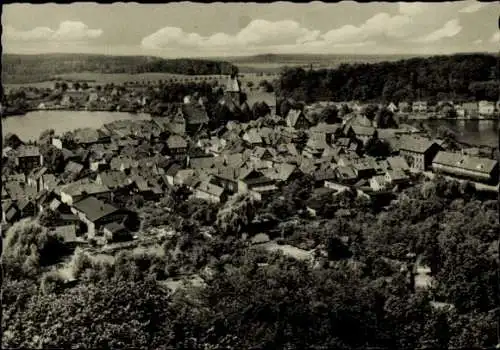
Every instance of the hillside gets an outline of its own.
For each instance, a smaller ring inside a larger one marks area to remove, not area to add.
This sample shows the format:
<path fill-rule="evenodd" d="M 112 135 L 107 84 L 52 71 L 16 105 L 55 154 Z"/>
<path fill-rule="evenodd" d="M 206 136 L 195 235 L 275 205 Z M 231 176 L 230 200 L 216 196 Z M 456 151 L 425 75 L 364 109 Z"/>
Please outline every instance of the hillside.
<path fill-rule="evenodd" d="M 392 100 L 396 101 L 422 99 L 483 99 L 496 101 L 499 95 L 497 57 L 489 54 L 457 54 L 448 56 L 419 57 L 393 62 L 342 64 L 338 68 L 313 70 L 297 68 L 288 69 L 282 74 L 280 84 L 280 94 L 309 102 L 320 99 L 331 99 L 339 101 L 354 100 L 368 101 L 373 100 Z"/>
<path fill-rule="evenodd" d="M 91 72 L 89 73 L 166 73 L 192 75 L 225 74 L 229 73 L 233 67 L 229 62 L 203 59 L 166 59 L 148 56 L 115 56 L 80 54 L 54 54 L 30 55 L 4 54 L 2 58 L 2 82 L 8 84 L 34 82 L 48 80 L 59 74 Z"/>
<path fill-rule="evenodd" d="M 234 57 L 229 57 L 219 58 L 229 62 L 237 66 L 242 73 L 251 73 L 256 72 L 275 73 L 279 72 L 285 67 L 297 67 L 308 68 L 312 66 L 313 69 L 335 68 L 342 64 L 367 63 L 375 63 L 387 61 L 395 61 L 415 57 L 415 55 L 362 55 L 318 54 L 261 54 L 261 55 Z"/>

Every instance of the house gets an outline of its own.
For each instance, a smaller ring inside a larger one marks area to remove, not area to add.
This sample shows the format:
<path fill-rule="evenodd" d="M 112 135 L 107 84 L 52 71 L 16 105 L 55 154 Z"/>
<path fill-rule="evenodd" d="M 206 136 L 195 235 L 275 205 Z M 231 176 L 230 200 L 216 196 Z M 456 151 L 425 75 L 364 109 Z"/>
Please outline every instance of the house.
<path fill-rule="evenodd" d="M 110 163 L 110 169 L 112 170 L 116 170 L 121 171 L 126 173 L 130 173 L 131 170 L 134 169 L 138 168 L 139 164 L 139 162 L 130 158 L 130 157 L 119 156 L 112 159 Z"/>
<path fill-rule="evenodd" d="M 388 165 L 391 170 L 400 170 L 406 172 L 410 170 L 410 168 L 404 157 L 400 156 L 393 156 L 386 158 Z"/>
<path fill-rule="evenodd" d="M 465 154 L 441 151 L 435 157 L 432 163 L 432 167 L 435 172 L 444 174 L 456 177 L 495 185 L 498 184 L 498 176 L 499 168 L 498 161 L 496 160 L 480 157 L 469 156 Z"/>
<path fill-rule="evenodd" d="M 244 133 L 242 139 L 254 147 L 257 146 L 262 146 L 263 144 L 263 139 L 258 129 L 257 128 L 253 128 L 251 129 L 250 129 Z"/>
<path fill-rule="evenodd" d="M 464 103 L 460 106 L 463 108 L 465 117 L 468 119 L 475 119 L 479 117 L 479 106 L 477 102 L 468 102 Z"/>
<path fill-rule="evenodd" d="M 84 222 L 87 226 L 87 232 L 88 238 L 93 238 L 100 230 L 105 225 L 113 222 L 118 223 L 124 223 L 129 217 L 131 213 L 127 210 L 121 209 L 106 203 L 94 197 L 90 196 L 73 204 L 72 208 L 72 212 L 78 216 L 82 222 Z"/>
<path fill-rule="evenodd" d="M 410 112 L 410 106 L 408 102 L 403 102 L 405 101 L 398 103 L 398 110 L 405 113 Z"/>
<path fill-rule="evenodd" d="M 201 181 L 195 188 L 194 194 L 193 194 L 195 198 L 198 198 L 216 203 L 221 203 L 226 201 L 228 196 L 226 190 L 223 188 L 213 184 L 208 181 Z"/>
<path fill-rule="evenodd" d="M 2 223 L 12 223 L 20 219 L 20 214 L 14 201 L 10 200 L 3 200 L 2 203 Z"/>
<path fill-rule="evenodd" d="M 275 163 L 272 168 L 261 171 L 267 177 L 278 182 L 282 182 L 285 183 L 293 180 L 301 176 L 303 174 L 297 166 L 297 165 L 286 163 Z"/>
<path fill-rule="evenodd" d="M 194 103 L 187 104 L 182 104 L 181 111 L 184 116 L 186 125 L 186 131 L 191 134 L 195 133 L 208 124 L 209 120 L 208 115 L 206 109 L 202 106 L 198 104 Z"/>
<path fill-rule="evenodd" d="M 387 181 L 385 176 L 381 175 L 377 175 L 370 178 L 369 182 L 370 184 L 370 188 L 374 191 L 382 191 L 386 189 L 387 189 L 388 185 L 388 181 Z"/>
<path fill-rule="evenodd" d="M 179 135 L 173 134 L 167 140 L 167 144 L 166 142 L 168 154 L 173 158 L 176 159 L 181 159 L 185 157 L 186 155 L 187 150 L 187 146 L 188 146 L 186 141 L 183 137 Z"/>
<path fill-rule="evenodd" d="M 352 163 L 351 167 L 353 168 L 357 178 L 358 179 L 368 178 L 376 174 L 376 171 L 373 165 L 368 162 L 364 161 L 364 159 L 358 161 L 356 161 Z"/>
<path fill-rule="evenodd" d="M 486 101 L 481 101 L 478 103 L 479 109 L 479 114 L 480 116 L 489 117 L 495 114 L 495 104 L 494 102 Z"/>
<path fill-rule="evenodd" d="M 432 163 L 432 161 L 435 156 L 442 148 L 434 142 L 424 138 L 420 137 L 406 136 L 406 135 L 400 139 L 399 150 L 400 155 L 403 156 L 408 163 L 411 169 L 420 171 L 424 171 L 428 169 Z"/>
<path fill-rule="evenodd" d="M 428 105 L 427 101 L 414 101 L 412 105 L 412 111 L 415 112 L 420 113 L 424 113 L 428 111 Z"/>
<path fill-rule="evenodd" d="M 108 171 L 97 174 L 95 181 L 97 184 L 105 187 L 111 190 L 114 190 L 124 188 L 128 186 L 127 178 L 126 174 L 120 171 Z"/>
<path fill-rule="evenodd" d="M 276 150 L 272 148 L 268 147 L 267 148 L 261 147 L 258 146 L 253 149 L 250 155 L 250 160 L 257 162 L 262 162 L 266 163 L 267 167 L 271 167 L 275 158 L 277 154 Z"/>
<path fill-rule="evenodd" d="M 377 138 L 377 129 L 371 127 L 354 125 L 353 124 L 352 129 L 356 138 L 362 141 L 365 146 L 369 140 L 373 138 Z"/>
<path fill-rule="evenodd" d="M 63 142 L 61 138 L 59 138 L 53 137 L 51 140 L 51 144 L 55 147 L 61 150 L 63 149 Z"/>
<path fill-rule="evenodd" d="M 15 155 L 15 164 L 18 169 L 22 172 L 26 174 L 36 168 L 43 166 L 43 157 L 38 147 L 34 146 L 22 145 L 17 148 Z"/>
<path fill-rule="evenodd" d="M 386 171 L 385 175 L 386 182 L 392 185 L 405 185 L 409 183 L 410 181 L 410 177 L 402 170 L 390 170 Z"/>
<path fill-rule="evenodd" d="M 169 119 L 168 130 L 172 133 L 184 136 L 186 133 L 186 124 L 187 126 L 186 119 L 182 111 L 183 110 L 178 110 L 178 111 L 173 117 Z"/>
<path fill-rule="evenodd" d="M 177 174 L 182 168 L 182 166 L 176 163 L 172 163 L 167 169 L 165 173 L 164 178 L 166 179 L 166 183 L 170 186 L 174 186 L 174 180 Z"/>
<path fill-rule="evenodd" d="M 187 162 L 187 166 L 191 169 L 209 169 L 214 167 L 215 163 L 215 157 L 211 154 L 198 154 L 194 156 L 188 156 Z"/>
<path fill-rule="evenodd" d="M 353 167 L 349 165 L 347 166 L 339 166 L 335 168 L 335 171 L 337 179 L 341 184 L 355 184 L 358 179 L 355 171 Z"/>
<path fill-rule="evenodd" d="M 43 168 L 34 169 L 28 174 L 27 179 L 28 185 L 34 187 L 37 191 L 41 191 L 43 188 L 43 175 L 47 172 L 47 168 L 45 167 L 41 167 Z"/>
<path fill-rule="evenodd" d="M 17 201 L 17 208 L 19 213 L 19 217 L 22 218 L 32 217 L 35 216 L 37 208 L 36 207 L 34 200 L 24 197 L 26 198 L 22 198 Z"/>
<path fill-rule="evenodd" d="M 313 171 L 312 176 L 314 183 L 315 187 L 323 187 L 326 181 L 335 181 L 337 178 L 337 174 L 334 168 L 324 167 Z"/>
<path fill-rule="evenodd" d="M 73 133 L 73 139 L 76 144 L 82 146 L 87 147 L 94 144 L 103 143 L 109 143 L 111 140 L 110 136 L 108 135 L 102 130 L 90 128 L 82 128 L 80 129 L 76 129 Z"/>
<path fill-rule="evenodd" d="M 54 174 L 46 174 L 42 175 L 41 181 L 43 184 L 42 190 L 43 189 L 50 191 L 51 191 L 56 187 L 59 185 L 60 181 Z"/>
<path fill-rule="evenodd" d="M 78 228 L 77 225 L 73 224 L 68 224 L 70 225 L 62 225 L 54 227 L 51 229 L 51 233 L 56 236 L 60 237 L 66 245 L 70 245 L 73 246 L 84 242 L 83 239 L 77 236 L 77 232 Z"/>
<path fill-rule="evenodd" d="M 69 174 L 75 177 L 78 177 L 82 172 L 84 168 L 84 166 L 78 163 L 71 161 L 67 163 L 64 170 L 64 173 Z"/>
<path fill-rule="evenodd" d="M 256 200 L 261 200 L 268 195 L 274 193 L 277 189 L 276 185 L 274 180 L 270 179 L 265 176 L 260 172 L 253 169 L 244 169 L 240 174 L 238 178 L 238 193 L 250 193 Z"/>
<path fill-rule="evenodd" d="M 312 124 L 307 118 L 303 111 L 296 109 L 291 109 L 288 113 L 286 117 L 286 122 L 287 126 L 296 129 L 308 129 Z"/>
<path fill-rule="evenodd" d="M 397 106 L 393 103 L 395 102 L 390 102 L 388 106 L 386 107 L 390 112 L 395 113 L 399 110 Z"/>
<path fill-rule="evenodd" d="M 313 127 L 310 128 L 311 133 L 313 136 L 316 132 L 317 133 L 323 134 L 327 144 L 332 145 L 335 141 L 337 138 L 342 136 L 342 125 L 340 124 L 330 124 L 324 123 L 322 122 Z"/>
<path fill-rule="evenodd" d="M 238 192 L 238 179 L 241 169 L 235 167 L 228 166 L 216 168 L 214 172 L 212 172 L 212 176 L 210 182 L 225 189 L 232 194 Z"/>
<path fill-rule="evenodd" d="M 303 151 L 303 156 L 310 158 L 320 158 L 327 147 L 329 147 L 326 140 L 326 135 L 324 134 L 315 133 L 312 137 L 309 138 Z"/>
<path fill-rule="evenodd" d="M 111 198 L 111 191 L 105 186 L 94 183 L 88 183 L 74 182 L 61 187 L 60 190 L 61 201 L 66 204 L 71 205 L 76 202 L 88 196 L 93 196 L 99 198 L 110 200 Z"/>
<path fill-rule="evenodd" d="M 124 224 L 116 222 L 111 222 L 103 226 L 103 233 L 107 243 L 116 242 L 122 242 L 132 240 L 133 236 L 131 232 L 127 228 Z"/>
<path fill-rule="evenodd" d="M 162 196 L 163 192 L 161 188 L 157 185 L 150 185 L 147 180 L 140 176 L 135 176 L 131 179 L 129 179 L 130 185 L 132 191 L 137 193 L 147 200 L 157 200 Z"/>

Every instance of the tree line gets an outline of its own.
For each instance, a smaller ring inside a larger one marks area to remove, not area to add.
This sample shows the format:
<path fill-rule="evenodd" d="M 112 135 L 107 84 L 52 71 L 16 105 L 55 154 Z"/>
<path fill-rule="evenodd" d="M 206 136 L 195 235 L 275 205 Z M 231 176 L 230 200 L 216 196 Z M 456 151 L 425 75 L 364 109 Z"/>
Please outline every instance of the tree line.
<path fill-rule="evenodd" d="M 285 68 L 281 75 L 278 92 L 282 96 L 308 102 L 323 100 L 350 101 L 354 100 L 367 101 L 412 101 L 420 99 L 486 100 L 497 101 L 499 94 L 498 80 L 499 76 L 497 67 L 498 61 L 495 56 L 486 54 L 459 54 L 448 56 L 435 56 L 427 58 L 415 58 L 393 62 L 385 62 L 370 64 L 342 64 L 337 68 L 333 69 L 307 70 L 300 68 Z"/>
<path fill-rule="evenodd" d="M 229 62 L 199 59 L 166 59 L 153 57 L 137 56 L 74 55 L 70 54 L 30 55 L 13 55 L 7 54 L 2 56 L 2 82 L 7 83 L 18 83 L 31 82 L 33 78 L 38 81 L 47 80 L 56 75 L 60 74 L 89 72 L 106 73 L 166 73 L 192 75 L 210 75 L 229 74 L 235 67 Z"/>

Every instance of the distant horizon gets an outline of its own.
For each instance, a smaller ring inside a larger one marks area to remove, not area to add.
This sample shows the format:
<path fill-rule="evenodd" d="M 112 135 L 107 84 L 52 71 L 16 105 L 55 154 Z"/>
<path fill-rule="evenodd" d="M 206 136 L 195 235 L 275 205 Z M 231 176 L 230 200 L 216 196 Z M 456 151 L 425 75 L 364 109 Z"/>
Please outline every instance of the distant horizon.
<path fill-rule="evenodd" d="M 103 54 L 121 56 L 153 56 L 165 58 L 199 58 L 252 56 L 265 54 L 362 55 L 390 55 L 421 56 L 476 52 L 497 52 L 500 48 L 497 4 L 466 0 L 441 3 L 408 2 L 390 3 L 377 2 L 359 3 L 350 0 L 334 3 L 311 2 L 306 4 L 279 2 L 265 4 L 247 3 L 212 3 L 176 2 L 161 4 L 117 3 L 109 4 L 87 3 L 57 4 L 8 4 L 3 6 L 2 21 L 3 26 L 2 43 L 4 52 L 14 54 L 65 53 L 86 54 Z"/>
<path fill-rule="evenodd" d="M 326 57 L 344 56 L 371 57 L 392 57 L 396 56 L 419 57 L 444 56 L 481 54 L 492 55 L 498 55 L 498 52 L 490 51 L 481 51 L 457 52 L 444 54 L 440 53 L 425 53 L 420 54 L 416 53 L 383 53 L 379 54 L 355 53 L 350 54 L 348 53 L 267 53 L 235 55 L 227 56 L 186 56 L 172 57 L 149 54 L 116 54 L 96 53 L 74 52 L 57 52 L 35 53 L 19 53 L 7 52 L 3 51 L 2 55 L 35 56 L 66 55 L 104 56 L 111 57 L 150 57 L 170 60 L 189 59 L 204 59 L 208 60 L 213 59 L 221 60 L 226 59 L 251 58 L 255 57 L 272 56 L 280 56 L 284 57 L 288 56 L 293 57 L 321 56 Z"/>

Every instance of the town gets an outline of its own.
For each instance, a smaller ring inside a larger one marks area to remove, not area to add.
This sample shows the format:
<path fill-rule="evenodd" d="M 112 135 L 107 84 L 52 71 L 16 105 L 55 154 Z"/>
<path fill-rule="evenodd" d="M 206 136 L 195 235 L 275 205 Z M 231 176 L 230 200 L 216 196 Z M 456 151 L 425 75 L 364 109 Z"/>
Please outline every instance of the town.
<path fill-rule="evenodd" d="M 242 4 L 87 4 L 5 5 L 2 14 L 2 96 L 0 111 L 2 131 L 1 216 L 2 248 L 2 348 L 157 349 L 476 349 L 500 347 L 499 268 L 500 151 L 498 141 L 500 106 L 497 15 L 492 4 L 461 1 L 445 3 L 374 3 Z"/>
<path fill-rule="evenodd" d="M 263 201 L 280 194 L 280 190 L 292 181 L 305 176 L 310 178 L 317 193 L 351 191 L 369 199 L 384 198 L 387 206 L 403 190 L 424 177 L 431 178 L 437 175 L 469 183 L 479 190 L 498 192 L 498 161 L 484 155 L 484 150 L 474 147 L 459 147 L 453 140 L 429 138 L 416 128 L 405 124 L 397 125 L 393 117 L 397 107 L 393 104 L 380 108 L 376 118 L 369 118 L 370 109 L 348 104 L 321 103 L 295 108 L 291 102 L 286 115 L 277 115 L 272 92 L 259 94 L 268 99 L 254 102 L 264 106 L 259 118 L 245 123 L 231 120 L 215 130 L 208 130 L 209 117 L 203 105 L 203 97 L 185 96 L 183 103 L 170 105 L 169 112 L 146 121 L 118 121 L 98 129 L 82 129 L 62 135 L 47 133 L 41 141 L 49 144 L 25 144 L 14 135 L 6 135 L 3 153 L 2 222 L 9 225 L 22 218 L 51 215 L 50 225 L 55 231 L 64 233 L 67 240 L 91 240 L 103 244 L 125 238 L 132 239 L 141 226 L 141 215 L 115 198 L 141 198 L 141 202 L 157 203 L 167 191 L 182 187 L 188 190 L 191 198 L 222 204 L 235 195 L 249 195 L 254 201 Z M 237 109 L 248 108 L 248 103 L 242 99 L 243 89 L 236 75 L 228 78 L 220 103 Z M 320 202 L 307 207 L 312 215 L 325 204 Z M 427 105 L 414 102 L 413 107 L 423 112 Z M 63 101 L 75 101 L 67 97 Z"/>

